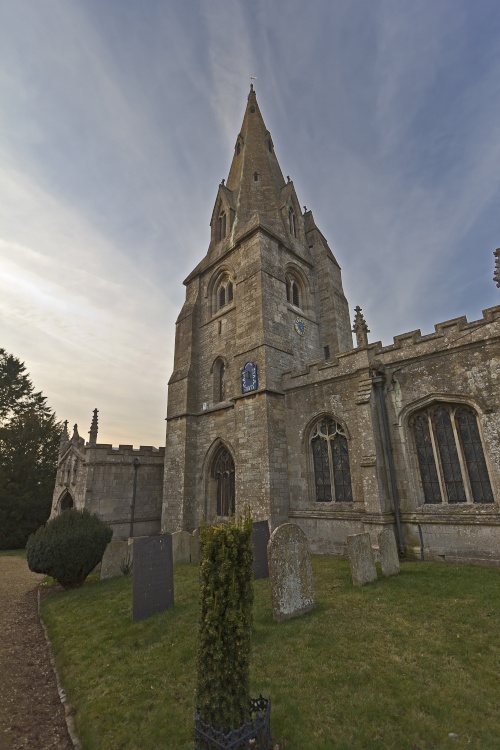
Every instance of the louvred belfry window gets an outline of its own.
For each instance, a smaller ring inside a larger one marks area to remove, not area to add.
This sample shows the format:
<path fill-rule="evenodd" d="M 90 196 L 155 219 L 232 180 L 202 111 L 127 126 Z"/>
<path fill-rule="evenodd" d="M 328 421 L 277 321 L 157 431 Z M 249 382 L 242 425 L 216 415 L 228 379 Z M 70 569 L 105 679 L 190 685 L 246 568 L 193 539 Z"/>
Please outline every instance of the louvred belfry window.
<path fill-rule="evenodd" d="M 316 502 L 349 502 L 353 500 L 347 440 L 343 427 L 331 418 L 322 418 L 315 426 L 312 433 L 311 443 L 314 470 L 315 496 Z"/>
<path fill-rule="evenodd" d="M 301 308 L 300 299 L 299 285 L 297 279 L 291 275 L 286 275 L 286 287 L 287 301 L 296 307 Z"/>
<path fill-rule="evenodd" d="M 478 426 L 477 416 L 471 408 L 456 404 L 438 403 L 420 411 L 411 418 L 410 423 L 413 433 L 425 504 L 490 503 L 494 500 Z"/>

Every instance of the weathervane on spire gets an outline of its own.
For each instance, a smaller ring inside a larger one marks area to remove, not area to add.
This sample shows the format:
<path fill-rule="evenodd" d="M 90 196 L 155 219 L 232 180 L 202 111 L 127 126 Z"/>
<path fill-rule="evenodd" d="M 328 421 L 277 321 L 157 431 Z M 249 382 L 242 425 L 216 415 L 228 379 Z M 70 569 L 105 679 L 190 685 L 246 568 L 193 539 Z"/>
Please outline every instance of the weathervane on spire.
<path fill-rule="evenodd" d="M 250 84 L 250 90 L 253 91 L 253 81 L 257 80 L 256 76 L 251 75 L 250 78 L 251 83 Z"/>

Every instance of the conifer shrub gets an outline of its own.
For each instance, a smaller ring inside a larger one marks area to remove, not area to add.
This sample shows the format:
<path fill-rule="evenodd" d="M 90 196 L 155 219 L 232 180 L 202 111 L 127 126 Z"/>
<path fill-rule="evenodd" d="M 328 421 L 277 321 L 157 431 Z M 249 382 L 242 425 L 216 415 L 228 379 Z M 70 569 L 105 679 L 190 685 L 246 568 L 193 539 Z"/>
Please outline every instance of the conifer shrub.
<path fill-rule="evenodd" d="M 29 539 L 26 546 L 26 555 L 29 568 L 34 572 L 46 574 L 54 578 L 66 589 L 80 587 L 90 573 L 102 559 L 105 550 L 112 537 L 112 529 L 103 521 L 86 510 L 68 509 L 39 528 Z"/>
<path fill-rule="evenodd" d="M 200 615 L 197 666 L 197 687 L 196 698 L 197 712 L 200 719 L 219 731 L 226 733 L 244 724 L 249 718 L 249 669 L 251 642 L 253 595 L 253 571 L 252 520 L 248 513 L 244 518 L 231 518 L 227 524 L 203 526 L 200 531 Z"/>

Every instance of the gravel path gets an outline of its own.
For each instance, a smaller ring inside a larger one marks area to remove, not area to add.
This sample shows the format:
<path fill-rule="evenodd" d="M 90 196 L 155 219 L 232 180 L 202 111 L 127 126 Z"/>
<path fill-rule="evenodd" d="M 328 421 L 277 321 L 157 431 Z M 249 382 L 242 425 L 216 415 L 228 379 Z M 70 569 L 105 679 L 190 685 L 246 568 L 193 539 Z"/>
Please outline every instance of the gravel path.
<path fill-rule="evenodd" d="M 25 558 L 1 555 L 0 560 L 0 750 L 72 750 L 73 746 L 69 737 L 44 634 L 38 617 L 37 602 L 37 587 L 43 577 L 29 571 Z"/>

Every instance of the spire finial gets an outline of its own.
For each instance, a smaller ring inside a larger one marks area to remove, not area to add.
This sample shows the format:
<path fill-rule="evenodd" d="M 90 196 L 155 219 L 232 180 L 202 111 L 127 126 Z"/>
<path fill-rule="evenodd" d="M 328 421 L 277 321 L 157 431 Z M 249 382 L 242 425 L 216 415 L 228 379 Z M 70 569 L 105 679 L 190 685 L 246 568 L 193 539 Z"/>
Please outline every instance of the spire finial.
<path fill-rule="evenodd" d="M 89 445 L 96 445 L 97 440 L 98 428 L 98 420 L 97 413 L 98 415 L 98 410 L 96 407 L 93 412 L 93 416 L 89 433 Z"/>
<path fill-rule="evenodd" d="M 368 336 L 369 330 L 366 322 L 363 315 L 362 310 L 360 306 L 356 306 L 355 311 L 356 315 L 355 316 L 353 329 L 352 329 L 356 336 L 357 343 L 357 347 L 364 347 L 368 346 Z"/>
<path fill-rule="evenodd" d="M 253 82 L 254 81 L 256 80 L 256 76 L 251 75 L 250 78 L 250 91 L 252 92 L 254 91 L 254 87 Z"/>
<path fill-rule="evenodd" d="M 61 432 L 60 439 L 60 453 L 62 453 L 63 452 L 66 445 L 69 441 L 68 426 L 68 420 L 63 421 L 63 428 Z"/>
<path fill-rule="evenodd" d="M 495 261 L 495 271 L 493 279 L 496 283 L 497 287 L 500 287 L 500 248 L 498 248 L 494 251 Z"/>

